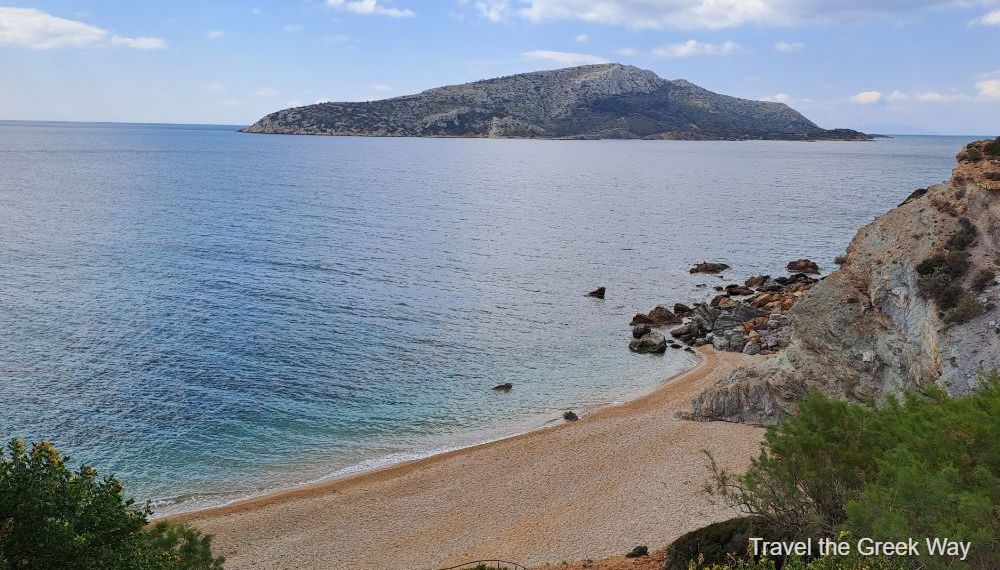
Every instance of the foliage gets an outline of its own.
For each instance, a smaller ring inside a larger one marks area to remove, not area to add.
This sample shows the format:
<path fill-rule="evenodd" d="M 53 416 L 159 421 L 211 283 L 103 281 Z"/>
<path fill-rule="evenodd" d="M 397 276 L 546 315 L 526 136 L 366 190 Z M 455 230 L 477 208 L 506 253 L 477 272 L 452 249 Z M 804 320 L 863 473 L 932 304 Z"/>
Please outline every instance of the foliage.
<path fill-rule="evenodd" d="M 988 287 L 995 284 L 996 274 L 993 270 L 985 269 L 979 271 L 973 281 L 972 285 L 974 290 L 981 292 Z"/>
<path fill-rule="evenodd" d="M 939 310 L 942 311 L 945 322 L 952 324 L 964 322 L 982 313 L 982 308 L 973 295 L 963 288 L 960 281 L 970 266 L 968 248 L 974 244 L 979 230 L 966 218 L 960 218 L 960 228 L 946 243 L 947 251 L 936 254 L 917 265 L 918 287 L 922 294 L 934 300 Z"/>
<path fill-rule="evenodd" d="M 1000 156 L 1000 135 L 996 139 L 988 143 L 983 147 L 983 151 L 990 156 Z"/>
<path fill-rule="evenodd" d="M 944 312 L 943 319 L 946 324 L 958 324 L 966 322 L 984 313 L 986 309 L 972 294 L 964 293 L 954 306 Z"/>
<path fill-rule="evenodd" d="M 920 558 L 921 567 L 994 569 L 1000 566 L 1000 524 L 1000 421 L 1000 375 L 995 371 L 982 377 L 979 391 L 969 396 L 950 398 L 936 387 L 900 400 L 890 399 L 881 407 L 838 401 L 813 393 L 804 400 L 797 415 L 768 430 L 761 451 L 746 474 L 736 477 L 715 467 L 709 489 L 745 513 L 766 520 L 771 527 L 770 540 L 796 540 L 834 536 L 846 529 L 854 535 L 886 540 L 933 537 L 972 541 L 972 552 L 965 563 L 948 557 Z M 801 569 L 849 568 L 831 560 L 832 566 L 812 565 L 815 560 Z M 728 570 L 763 570 L 765 566 L 736 566 Z"/>
<path fill-rule="evenodd" d="M 761 520 L 750 517 L 744 517 L 719 522 L 688 532 L 674 541 L 668 546 L 663 570 L 686 570 L 690 561 L 697 560 L 704 565 L 722 564 L 735 555 L 739 555 L 748 551 L 750 536 L 771 536 L 772 534 Z"/>
<path fill-rule="evenodd" d="M 967 218 L 962 217 L 959 221 L 960 226 L 959 231 L 952 236 L 946 244 L 947 249 L 954 252 L 959 252 L 967 250 L 969 246 L 973 244 L 978 233 L 976 226 Z"/>
<path fill-rule="evenodd" d="M 209 538 L 193 528 L 162 522 L 147 530 L 149 506 L 137 507 L 132 499 L 125 499 L 122 483 L 113 477 L 99 478 L 93 467 L 83 466 L 74 472 L 67 467 L 69 457 L 62 457 L 49 442 L 36 443 L 28 450 L 22 440 L 14 439 L 9 443 L 6 454 L 0 449 L 0 566 L 22 570 L 115 570 L 119 569 L 158 570 L 216 570 L 222 568 L 222 559 L 212 557 Z"/>

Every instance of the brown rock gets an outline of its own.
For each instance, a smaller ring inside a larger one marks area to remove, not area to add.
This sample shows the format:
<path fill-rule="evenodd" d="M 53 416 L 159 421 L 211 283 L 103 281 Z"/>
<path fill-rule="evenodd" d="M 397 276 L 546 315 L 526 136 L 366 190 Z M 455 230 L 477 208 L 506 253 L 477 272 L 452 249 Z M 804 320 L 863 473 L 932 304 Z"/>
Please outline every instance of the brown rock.
<path fill-rule="evenodd" d="M 819 274 L 819 268 L 816 263 L 808 259 L 801 259 L 789 262 L 786 267 L 789 272 Z"/>
<path fill-rule="evenodd" d="M 587 293 L 587 296 L 603 299 L 605 298 L 606 287 L 601 286 L 603 287 L 599 287 L 593 291 Z"/>
<path fill-rule="evenodd" d="M 691 273 L 719 273 L 730 268 L 727 264 L 711 262 L 702 262 L 697 264 L 688 271 Z"/>

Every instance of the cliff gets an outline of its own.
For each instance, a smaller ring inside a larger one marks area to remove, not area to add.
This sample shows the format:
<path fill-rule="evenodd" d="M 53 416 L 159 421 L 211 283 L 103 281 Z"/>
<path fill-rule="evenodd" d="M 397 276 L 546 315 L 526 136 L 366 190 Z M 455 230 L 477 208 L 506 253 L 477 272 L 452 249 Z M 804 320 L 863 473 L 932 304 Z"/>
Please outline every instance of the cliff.
<path fill-rule="evenodd" d="M 805 298 L 790 311 L 792 333 L 789 348 L 758 365 L 740 371 L 700 395 L 693 404 L 692 418 L 770 424 L 795 411 L 797 402 L 808 388 L 851 400 L 878 399 L 910 389 L 937 384 L 952 394 L 964 394 L 976 388 L 979 372 L 1000 365 L 1000 332 L 996 304 L 1000 290 L 994 278 L 1000 259 L 1000 139 L 969 144 L 957 156 L 958 164 L 949 181 L 916 191 L 904 203 L 861 228 L 848 247 L 845 264 L 811 288 Z"/>
<path fill-rule="evenodd" d="M 418 94 L 371 102 L 323 103 L 273 112 L 242 131 L 250 133 L 375 136 L 523 138 L 724 139 L 867 140 L 869 136 L 847 129 L 824 130 L 783 103 L 753 101 L 717 94 L 683 80 L 667 81 L 648 70 L 617 64 L 602 64 L 522 74 L 427 90 Z"/>

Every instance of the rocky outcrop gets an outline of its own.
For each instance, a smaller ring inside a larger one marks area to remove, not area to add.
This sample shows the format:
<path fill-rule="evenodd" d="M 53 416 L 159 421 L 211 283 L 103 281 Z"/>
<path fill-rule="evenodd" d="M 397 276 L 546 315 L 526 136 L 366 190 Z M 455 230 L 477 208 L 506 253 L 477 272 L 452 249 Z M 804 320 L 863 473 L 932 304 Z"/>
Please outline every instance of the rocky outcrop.
<path fill-rule="evenodd" d="M 808 259 L 800 259 L 789 262 L 787 265 L 788 272 L 798 273 L 817 274 L 820 272 L 818 264 Z"/>
<path fill-rule="evenodd" d="M 588 296 L 600 299 L 605 299 L 606 291 L 606 287 L 601 286 L 594 290 L 587 293 L 587 297 Z"/>
<path fill-rule="evenodd" d="M 658 330 L 653 329 L 638 338 L 633 338 L 629 343 L 629 349 L 634 352 L 649 353 L 662 353 L 666 351 L 667 343 L 665 336 Z"/>
<path fill-rule="evenodd" d="M 647 314 L 636 314 L 630 323 L 631 326 L 642 325 L 648 325 L 656 327 L 681 323 L 682 319 L 667 308 L 661 305 L 654 308 Z"/>
<path fill-rule="evenodd" d="M 522 74 L 432 89 L 416 94 L 379 101 L 324 103 L 282 110 L 266 116 L 242 131 L 250 133 L 373 136 L 533 138 L 722 139 L 869 140 L 866 134 L 844 129 L 824 130 L 783 103 L 747 100 L 713 93 L 684 80 L 666 81 L 650 71 L 619 64 L 604 64 Z"/>
<path fill-rule="evenodd" d="M 962 150 L 950 181 L 930 187 L 862 228 L 850 243 L 842 267 L 810 288 L 807 295 L 790 310 L 791 336 L 787 350 L 740 372 L 700 395 L 693 404 L 691 418 L 772 424 L 796 410 L 796 404 L 809 389 L 852 400 L 879 399 L 936 383 L 951 394 L 964 394 L 976 388 L 980 372 L 1000 364 L 1000 331 L 996 303 L 1000 289 L 990 277 L 997 266 L 1000 243 L 1000 189 L 989 173 L 1000 172 L 1000 140 L 980 141 Z M 944 312 L 929 288 L 936 285 L 923 274 L 929 259 L 940 259 L 946 254 L 963 261 L 962 269 L 945 282 L 951 295 L 961 295 L 965 313 Z"/>

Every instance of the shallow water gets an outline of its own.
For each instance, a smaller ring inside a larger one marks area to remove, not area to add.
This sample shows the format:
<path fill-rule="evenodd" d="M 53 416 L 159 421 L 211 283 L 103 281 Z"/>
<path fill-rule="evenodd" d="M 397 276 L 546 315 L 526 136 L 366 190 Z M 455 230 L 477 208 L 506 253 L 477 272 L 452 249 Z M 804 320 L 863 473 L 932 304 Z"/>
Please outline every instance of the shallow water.
<path fill-rule="evenodd" d="M 964 137 L 906 137 L 862 143 L 447 140 L 303 137 L 243 135 L 228 127 L 0 123 L 0 437 L 51 438 L 59 449 L 125 480 L 129 492 L 168 511 L 221 502 L 235 497 L 523 431 L 557 419 L 564 409 L 582 410 L 635 395 L 693 363 L 688 354 L 634 355 L 626 351 L 630 315 L 657 305 L 707 296 L 697 283 L 723 284 L 717 277 L 691 276 L 686 269 L 700 260 L 727 261 L 733 281 L 758 272 L 780 273 L 787 260 L 808 256 L 828 268 L 860 225 L 904 199 L 913 189 L 946 179 Z M 605 302 L 582 295 L 599 284 L 609 287 Z M 495 394 L 489 387 L 507 380 L 515 385 L 510 395 Z"/>

